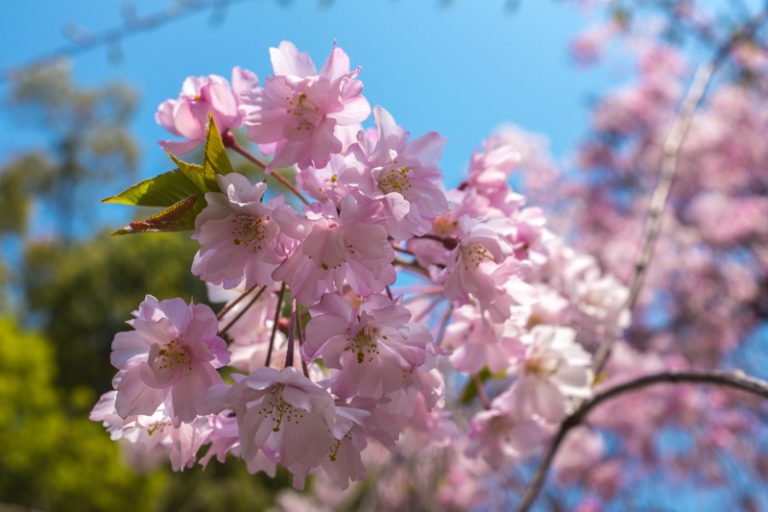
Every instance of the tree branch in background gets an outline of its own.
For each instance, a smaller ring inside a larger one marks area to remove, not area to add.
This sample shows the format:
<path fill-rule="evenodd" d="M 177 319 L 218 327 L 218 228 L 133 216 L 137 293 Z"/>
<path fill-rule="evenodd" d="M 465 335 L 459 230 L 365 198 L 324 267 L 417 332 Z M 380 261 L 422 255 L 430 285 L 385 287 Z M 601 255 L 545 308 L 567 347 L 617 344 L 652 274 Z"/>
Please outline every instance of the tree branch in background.
<path fill-rule="evenodd" d="M 227 9 L 250 0 L 176 0 L 168 3 L 165 8 L 145 16 L 137 16 L 133 5 L 129 3 L 122 10 L 123 20 L 121 24 L 96 32 L 90 32 L 77 25 L 71 25 L 64 28 L 64 34 L 72 41 L 63 45 L 41 54 L 19 65 L 0 71 L 0 81 L 12 79 L 16 75 L 33 68 L 44 66 L 63 58 L 74 57 L 102 47 L 117 49 L 122 41 L 137 34 L 151 31 L 162 27 L 175 21 L 208 11 L 211 13 L 211 22 L 218 22 L 226 16 Z M 329 5 L 329 0 L 318 0 L 319 5 Z"/>
<path fill-rule="evenodd" d="M 570 430 L 583 423 L 590 412 L 600 404 L 626 393 L 639 390 L 646 387 L 659 384 L 701 384 L 721 386 L 744 391 L 768 400 L 768 382 L 736 372 L 702 371 L 693 370 L 689 371 L 672 371 L 646 375 L 612 387 L 595 394 L 592 398 L 582 402 L 580 406 L 562 422 L 556 434 L 524 495 L 518 508 L 518 512 L 523 512 L 529 510 L 542 488 L 549 469 L 553 462 L 555 456 Z"/>
<path fill-rule="evenodd" d="M 652 194 L 643 234 L 641 249 L 635 261 L 635 270 L 629 286 L 629 293 L 625 306 L 630 312 L 636 304 L 660 229 L 662 216 L 677 169 L 680 151 L 695 114 L 716 71 L 729 55 L 736 44 L 753 38 L 757 29 L 763 25 L 768 17 L 768 6 L 740 29 L 736 31 L 718 49 L 709 62 L 698 67 L 663 146 L 661 155 L 659 180 Z M 675 383 L 687 382 L 715 384 L 742 389 L 768 399 L 768 384 L 756 379 L 733 373 L 703 372 L 692 371 L 688 372 L 669 372 L 651 375 L 608 389 L 577 405 L 576 411 L 564 419 L 525 492 L 518 511 L 527 511 L 541 491 L 547 474 L 557 452 L 569 431 L 582 422 L 589 411 L 603 401 L 627 391 L 662 382 Z M 602 371 L 610 355 L 615 339 L 608 339 L 598 349 L 593 367 L 596 376 Z"/>
<path fill-rule="evenodd" d="M 677 170 L 680 151 L 696 112 L 702 101 L 714 74 L 737 43 L 753 38 L 756 30 L 765 23 L 768 11 L 763 11 L 734 33 L 717 51 L 709 62 L 699 66 L 681 104 L 677 115 L 662 148 L 659 179 L 652 194 L 644 227 L 640 251 L 634 263 L 634 272 L 629 285 L 629 294 L 625 304 L 627 310 L 632 311 L 636 305 L 660 230 L 662 217 Z M 611 338 L 605 341 L 598 350 L 593 367 L 596 375 L 602 370 L 610 354 L 612 347 L 616 340 Z"/>

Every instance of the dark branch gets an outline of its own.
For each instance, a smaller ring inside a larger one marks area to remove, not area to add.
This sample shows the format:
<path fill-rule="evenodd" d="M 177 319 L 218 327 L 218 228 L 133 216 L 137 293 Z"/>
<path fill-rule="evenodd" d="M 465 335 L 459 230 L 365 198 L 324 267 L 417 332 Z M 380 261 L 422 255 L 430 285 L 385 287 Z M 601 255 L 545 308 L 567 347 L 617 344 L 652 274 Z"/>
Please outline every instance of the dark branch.
<path fill-rule="evenodd" d="M 768 382 L 746 375 L 741 372 L 727 372 L 691 370 L 689 371 L 672 371 L 646 375 L 611 387 L 597 393 L 590 399 L 584 402 L 562 422 L 524 495 L 518 508 L 519 512 L 528 511 L 540 492 L 555 456 L 570 430 L 584 422 L 588 414 L 600 404 L 626 393 L 639 390 L 646 387 L 659 384 L 701 384 L 721 386 L 736 389 L 750 393 L 768 400 Z"/>

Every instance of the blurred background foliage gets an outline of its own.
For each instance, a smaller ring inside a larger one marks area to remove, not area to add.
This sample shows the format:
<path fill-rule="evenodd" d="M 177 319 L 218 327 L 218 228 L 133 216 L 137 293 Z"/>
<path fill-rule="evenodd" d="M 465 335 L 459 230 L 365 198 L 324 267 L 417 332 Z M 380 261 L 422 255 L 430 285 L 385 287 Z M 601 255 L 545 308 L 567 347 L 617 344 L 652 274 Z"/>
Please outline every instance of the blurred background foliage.
<path fill-rule="evenodd" d="M 167 466 L 141 471 L 132 466 L 101 426 L 86 419 L 99 395 L 110 388 L 115 369 L 109 365 L 110 343 L 115 332 L 126 329 L 125 321 L 146 292 L 161 298 L 176 296 L 205 300 L 205 286 L 188 272 L 195 249 L 187 234 L 112 237 L 101 228 L 105 209 L 91 198 L 105 196 L 132 181 L 140 151 L 127 126 L 137 104 L 137 94 L 125 84 L 111 83 L 90 90 L 74 84 L 67 66 L 58 64 L 16 76 L 7 99 L 8 110 L 25 128 L 39 131 L 43 145 L 0 164 L 0 307 L 0 487 L 0 511 L 14 506 L 38 510 L 185 510 L 260 510 L 269 506 L 276 491 L 288 484 L 284 478 L 272 479 L 248 475 L 242 464 L 211 464 L 207 469 L 197 468 L 173 474 Z"/>

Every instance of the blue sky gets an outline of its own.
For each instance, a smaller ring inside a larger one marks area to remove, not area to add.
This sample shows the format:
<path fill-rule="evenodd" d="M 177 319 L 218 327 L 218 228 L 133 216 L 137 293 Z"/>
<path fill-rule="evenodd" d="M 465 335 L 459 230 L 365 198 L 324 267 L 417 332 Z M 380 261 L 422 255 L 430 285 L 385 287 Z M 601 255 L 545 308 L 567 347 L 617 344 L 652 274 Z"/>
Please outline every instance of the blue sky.
<path fill-rule="evenodd" d="M 567 157 L 587 125 L 587 98 L 609 86 L 617 78 L 605 71 L 583 70 L 571 64 L 566 51 L 568 41 L 591 21 L 575 10 L 555 1 L 523 0 L 515 13 L 505 10 L 506 0 L 455 0 L 446 8 L 437 0 L 336 0 L 329 8 L 314 0 L 296 0 L 287 4 L 276 0 L 255 0 L 232 4 L 223 22 L 212 27 L 208 13 L 194 15 L 150 32 L 136 35 L 121 44 L 122 60 L 116 64 L 109 61 L 104 47 L 77 57 L 73 62 L 74 76 L 83 84 L 94 85 L 115 79 L 123 80 L 138 89 L 142 100 L 133 127 L 143 149 L 141 173 L 144 177 L 167 169 L 166 157 L 154 142 L 165 135 L 153 120 L 154 109 L 164 98 L 176 97 L 185 76 L 215 73 L 228 76 L 234 64 L 249 68 L 263 77 L 269 73 L 268 48 L 288 38 L 319 62 L 324 60 L 334 40 L 350 54 L 354 65 L 362 64 L 365 93 L 372 104 L 381 104 L 415 135 L 433 129 L 448 137 L 449 143 L 443 161 L 448 184 L 456 184 L 473 148 L 499 124 L 509 122 L 548 136 L 556 156 Z M 62 28 L 72 22 L 94 32 L 120 23 L 122 0 L 83 0 L 76 2 L 29 0 L 9 6 L 0 21 L 0 68 L 13 67 L 66 42 Z M 15 128 L 6 115 L 0 115 L 0 154 L 3 160 L 40 141 L 32 131 Z M 171 4 L 167 1 L 135 0 L 137 14 L 144 15 Z M 7 93 L 7 84 L 1 84 L 0 94 Z"/>

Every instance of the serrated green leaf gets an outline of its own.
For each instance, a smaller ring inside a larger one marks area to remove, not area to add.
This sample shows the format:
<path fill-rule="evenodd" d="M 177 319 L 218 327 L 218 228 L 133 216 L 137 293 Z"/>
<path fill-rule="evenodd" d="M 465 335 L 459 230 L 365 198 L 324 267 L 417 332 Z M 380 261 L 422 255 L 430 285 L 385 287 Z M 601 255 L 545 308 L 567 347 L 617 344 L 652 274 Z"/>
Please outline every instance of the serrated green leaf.
<path fill-rule="evenodd" d="M 143 181 L 133 185 L 116 195 L 103 199 L 101 203 L 125 204 L 130 205 L 160 207 L 170 206 L 183 199 L 200 192 L 195 184 L 187 177 L 185 173 L 177 169 Z"/>
<path fill-rule="evenodd" d="M 198 192 L 208 192 L 213 191 L 218 192 L 219 190 L 213 171 L 198 164 L 184 162 L 174 155 L 168 152 L 169 156 L 177 166 L 179 171 L 194 184 Z"/>
<path fill-rule="evenodd" d="M 206 177 L 212 176 L 214 185 L 216 183 L 215 174 L 225 175 L 234 171 L 233 167 L 225 148 L 223 141 L 214 121 L 213 116 L 209 114 L 209 124 L 206 142 L 204 152 L 204 165 L 206 169 Z"/>
<path fill-rule="evenodd" d="M 164 232 L 181 231 L 194 229 L 194 222 L 197 215 L 205 206 L 206 202 L 202 194 L 197 194 L 176 202 L 168 208 L 141 221 L 134 221 L 111 234 L 118 235 L 152 232 Z"/>

